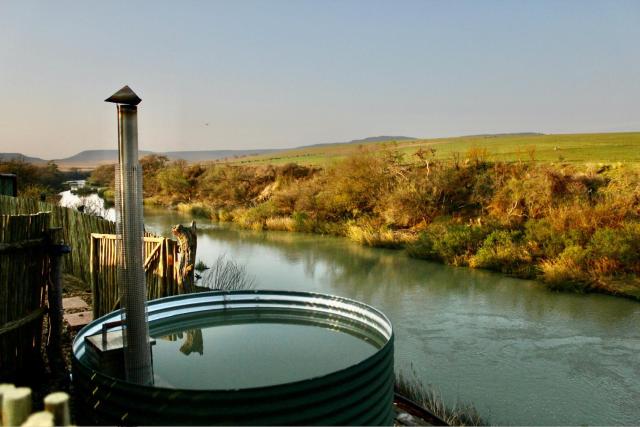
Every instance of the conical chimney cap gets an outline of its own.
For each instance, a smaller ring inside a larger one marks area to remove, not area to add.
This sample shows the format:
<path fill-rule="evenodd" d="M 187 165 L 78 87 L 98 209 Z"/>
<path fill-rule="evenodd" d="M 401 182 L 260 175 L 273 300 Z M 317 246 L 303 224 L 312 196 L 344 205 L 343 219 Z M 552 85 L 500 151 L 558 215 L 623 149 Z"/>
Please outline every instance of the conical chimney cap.
<path fill-rule="evenodd" d="M 143 100 L 137 96 L 129 86 L 125 85 L 125 86 L 105 100 L 105 102 L 110 102 L 119 104 L 123 104 L 135 106 L 139 104 Z"/>

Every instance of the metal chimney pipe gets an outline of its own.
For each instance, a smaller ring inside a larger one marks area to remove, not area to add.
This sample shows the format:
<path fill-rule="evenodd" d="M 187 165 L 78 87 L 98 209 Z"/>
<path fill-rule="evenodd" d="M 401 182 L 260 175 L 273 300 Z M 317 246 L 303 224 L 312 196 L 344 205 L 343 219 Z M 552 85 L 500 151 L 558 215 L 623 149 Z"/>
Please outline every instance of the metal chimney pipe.
<path fill-rule="evenodd" d="M 145 273 L 143 267 L 143 245 L 144 229 L 142 199 L 142 172 L 138 157 L 137 106 L 141 100 L 129 87 L 125 86 L 105 101 L 117 103 L 119 163 L 116 172 L 116 225 L 118 261 L 118 278 L 120 290 L 120 300 L 123 310 L 122 318 L 123 324 L 123 339 L 126 381 L 149 386 L 153 383 L 153 376 L 146 306 L 146 290 Z"/>

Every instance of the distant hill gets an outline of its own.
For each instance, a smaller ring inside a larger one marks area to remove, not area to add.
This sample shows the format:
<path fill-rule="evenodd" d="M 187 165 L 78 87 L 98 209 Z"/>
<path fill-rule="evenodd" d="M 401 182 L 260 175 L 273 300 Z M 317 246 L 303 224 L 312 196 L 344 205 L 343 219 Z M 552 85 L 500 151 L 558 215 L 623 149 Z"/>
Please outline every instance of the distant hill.
<path fill-rule="evenodd" d="M 171 160 L 183 159 L 189 162 L 209 161 L 218 159 L 238 157 L 250 155 L 256 155 L 265 154 L 277 150 L 261 149 L 253 150 L 218 150 L 184 151 L 158 152 L 143 150 L 139 150 L 139 156 L 143 157 L 150 154 L 155 154 L 167 156 Z M 62 168 L 78 167 L 79 168 L 91 168 L 103 164 L 110 164 L 118 162 L 118 150 L 86 150 L 70 157 L 53 160 Z"/>
<path fill-rule="evenodd" d="M 403 136 L 377 136 L 353 140 L 345 142 L 323 143 L 308 145 L 304 145 L 295 148 L 301 148 L 320 147 L 336 145 L 357 144 L 363 144 L 380 142 L 387 141 L 401 141 L 414 140 L 418 138 Z"/>
<path fill-rule="evenodd" d="M 96 166 L 102 164 L 116 163 L 118 160 L 118 150 L 85 150 L 67 158 L 59 159 L 55 159 L 54 162 L 60 166 L 79 166 L 92 165 Z M 140 157 L 151 154 L 151 151 L 140 150 L 139 153 Z"/>
<path fill-rule="evenodd" d="M 290 150 L 290 148 L 284 149 L 259 149 L 237 150 L 212 150 L 178 151 L 160 152 L 145 150 L 138 151 L 141 157 L 151 154 L 165 155 L 171 160 L 183 159 L 189 162 L 196 162 L 240 158 Z M 51 160 L 63 169 L 75 168 L 84 169 L 92 169 L 103 164 L 118 163 L 118 151 L 114 149 L 107 150 L 84 150 L 70 157 Z M 377 136 L 345 142 L 327 143 L 308 145 L 298 148 L 304 148 L 330 146 L 337 146 L 351 144 L 365 144 L 391 140 L 402 141 L 412 140 L 416 138 L 402 136 Z M 44 164 L 48 161 L 40 158 L 25 156 L 19 153 L 0 153 L 0 160 L 20 159 L 26 162 L 37 164 Z"/>
<path fill-rule="evenodd" d="M 35 157 L 26 156 L 20 153 L 0 153 L 0 161 L 5 161 L 18 160 L 29 163 L 36 164 L 44 164 L 48 162 L 43 159 Z"/>

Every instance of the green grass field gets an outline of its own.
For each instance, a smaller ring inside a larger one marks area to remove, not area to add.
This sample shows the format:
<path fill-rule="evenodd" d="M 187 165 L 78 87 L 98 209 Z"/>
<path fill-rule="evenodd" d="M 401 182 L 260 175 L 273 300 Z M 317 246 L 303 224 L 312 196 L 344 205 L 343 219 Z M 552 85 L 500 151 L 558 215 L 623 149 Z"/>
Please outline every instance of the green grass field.
<path fill-rule="evenodd" d="M 458 155 L 463 159 L 469 151 L 482 152 L 486 150 L 486 160 L 517 161 L 528 161 L 532 159 L 541 162 L 604 163 L 626 162 L 633 163 L 640 162 L 640 132 L 626 132 L 622 133 L 526 135 L 477 136 L 413 140 L 396 142 L 392 141 L 365 144 L 369 149 L 376 150 L 392 147 L 405 154 L 406 161 L 410 161 L 418 150 L 428 150 L 438 159 L 451 159 Z M 360 144 L 341 144 L 297 149 L 230 160 L 233 164 L 281 164 L 293 162 L 308 165 L 322 165 L 340 160 L 359 149 Z"/>

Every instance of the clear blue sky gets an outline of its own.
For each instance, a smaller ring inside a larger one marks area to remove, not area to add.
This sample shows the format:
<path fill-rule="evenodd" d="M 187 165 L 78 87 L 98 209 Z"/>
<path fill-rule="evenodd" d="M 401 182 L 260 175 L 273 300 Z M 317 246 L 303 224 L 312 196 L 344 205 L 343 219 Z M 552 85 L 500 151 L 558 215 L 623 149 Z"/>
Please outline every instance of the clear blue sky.
<path fill-rule="evenodd" d="M 338 141 L 385 134 L 427 137 L 516 131 L 575 132 L 640 130 L 640 1 L 358 1 L 343 0 L 214 2 L 104 1 L 0 1 L 0 152 L 13 151 L 50 158 L 64 157 L 85 149 L 116 148 L 115 106 L 101 101 L 127 83 L 143 98 L 140 114 L 140 139 L 142 148 L 156 150 L 284 147 Z"/>

